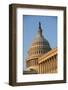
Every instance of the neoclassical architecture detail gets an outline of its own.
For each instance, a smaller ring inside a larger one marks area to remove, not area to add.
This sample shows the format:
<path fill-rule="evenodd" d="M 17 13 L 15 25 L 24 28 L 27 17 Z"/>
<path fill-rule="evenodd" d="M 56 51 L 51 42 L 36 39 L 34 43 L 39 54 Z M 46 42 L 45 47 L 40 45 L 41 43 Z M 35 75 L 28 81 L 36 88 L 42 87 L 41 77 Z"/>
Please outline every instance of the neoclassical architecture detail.
<path fill-rule="evenodd" d="M 57 48 L 52 48 L 54 49 L 51 48 L 49 43 L 48 40 L 45 39 L 42 33 L 43 29 L 42 31 L 41 23 L 39 21 L 39 25 L 37 33 L 35 39 L 33 41 L 31 46 L 28 51 L 28 57 L 26 59 L 26 63 L 27 71 L 23 73 L 26 74 L 38 74 L 53 73 L 57 73 Z"/>

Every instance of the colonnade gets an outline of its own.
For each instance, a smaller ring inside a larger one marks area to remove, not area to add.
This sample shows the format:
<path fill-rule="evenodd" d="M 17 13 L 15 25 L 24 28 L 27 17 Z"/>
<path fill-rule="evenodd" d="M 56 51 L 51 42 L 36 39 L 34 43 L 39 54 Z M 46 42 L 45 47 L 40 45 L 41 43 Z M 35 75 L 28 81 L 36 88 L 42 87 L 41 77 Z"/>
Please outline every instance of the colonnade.
<path fill-rule="evenodd" d="M 39 71 L 37 71 L 41 74 L 42 73 L 52 73 L 57 72 L 57 55 L 55 55 L 47 59 L 40 63 L 39 64 Z"/>

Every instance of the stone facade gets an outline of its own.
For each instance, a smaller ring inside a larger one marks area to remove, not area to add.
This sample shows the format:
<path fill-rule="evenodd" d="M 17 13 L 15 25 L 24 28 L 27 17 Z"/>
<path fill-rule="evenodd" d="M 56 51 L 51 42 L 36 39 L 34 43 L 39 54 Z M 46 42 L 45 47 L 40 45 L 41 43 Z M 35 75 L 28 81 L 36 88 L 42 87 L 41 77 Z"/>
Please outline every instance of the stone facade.
<path fill-rule="evenodd" d="M 28 59 L 26 63 L 27 63 L 27 70 L 29 71 L 34 70 L 35 71 L 39 74 L 48 73 L 57 73 L 57 48 L 55 48 L 49 51 L 49 52 L 44 54 L 41 56 L 36 58 L 35 56 L 34 59 Z"/>

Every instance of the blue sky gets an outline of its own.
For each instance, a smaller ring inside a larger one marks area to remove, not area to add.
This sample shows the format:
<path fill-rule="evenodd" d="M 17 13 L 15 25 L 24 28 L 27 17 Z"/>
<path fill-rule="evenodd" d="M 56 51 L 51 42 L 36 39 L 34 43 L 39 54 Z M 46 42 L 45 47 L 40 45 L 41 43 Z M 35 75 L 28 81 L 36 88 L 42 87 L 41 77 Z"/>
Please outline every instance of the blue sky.
<path fill-rule="evenodd" d="M 35 37 L 38 30 L 38 26 L 40 25 L 38 25 L 40 20 L 43 31 L 43 34 L 45 38 L 49 41 L 51 48 L 53 48 L 57 47 L 57 16 L 36 16 L 24 15 L 23 18 L 24 26 L 23 24 L 24 28 L 23 27 L 24 31 L 24 68 L 25 66 L 25 59 L 27 55 L 28 50 L 31 44 L 31 43 Z"/>

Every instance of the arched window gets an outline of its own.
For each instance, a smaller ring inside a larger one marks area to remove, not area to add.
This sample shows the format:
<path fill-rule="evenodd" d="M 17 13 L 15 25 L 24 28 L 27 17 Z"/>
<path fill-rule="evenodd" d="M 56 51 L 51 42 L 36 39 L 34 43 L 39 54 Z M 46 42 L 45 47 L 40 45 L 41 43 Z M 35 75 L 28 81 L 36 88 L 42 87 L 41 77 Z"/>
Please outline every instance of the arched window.
<path fill-rule="evenodd" d="M 39 53 L 40 55 L 40 51 L 39 49 Z"/>

